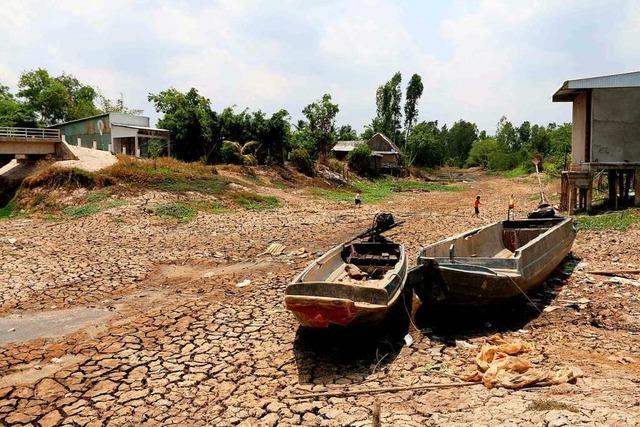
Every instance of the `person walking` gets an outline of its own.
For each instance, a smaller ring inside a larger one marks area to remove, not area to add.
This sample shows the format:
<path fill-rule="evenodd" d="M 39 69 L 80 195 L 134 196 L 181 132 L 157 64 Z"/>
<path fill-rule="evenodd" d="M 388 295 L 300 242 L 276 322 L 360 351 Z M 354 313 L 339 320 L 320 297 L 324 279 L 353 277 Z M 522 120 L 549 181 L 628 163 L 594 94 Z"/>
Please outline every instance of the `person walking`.
<path fill-rule="evenodd" d="M 480 214 L 479 207 L 481 204 L 480 199 L 481 199 L 480 195 L 477 195 L 475 200 L 474 203 L 474 209 L 475 215 L 478 219 L 479 217 L 479 212 Z"/>

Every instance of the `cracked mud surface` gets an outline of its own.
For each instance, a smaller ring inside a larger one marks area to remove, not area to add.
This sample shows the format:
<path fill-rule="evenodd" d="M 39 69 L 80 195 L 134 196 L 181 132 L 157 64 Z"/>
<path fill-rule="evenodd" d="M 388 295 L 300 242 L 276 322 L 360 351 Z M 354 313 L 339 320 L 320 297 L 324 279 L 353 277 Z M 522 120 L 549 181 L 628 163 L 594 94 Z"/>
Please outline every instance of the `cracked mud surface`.
<path fill-rule="evenodd" d="M 621 283 L 585 273 L 584 268 L 624 268 L 640 260 L 640 229 L 637 225 L 625 232 L 581 232 L 574 246 L 574 256 L 531 297 L 541 307 L 556 307 L 540 314 L 524 303 L 482 320 L 439 317 L 414 300 L 415 324 L 390 325 L 388 333 L 309 333 L 300 329 L 282 304 L 284 287 L 312 258 L 366 227 L 377 209 L 389 210 L 407 223 L 389 235 L 406 246 L 412 260 L 420 245 L 503 217 L 510 192 L 518 195 L 520 213 L 534 207 L 535 180 L 486 178 L 472 184 L 462 193 L 398 193 L 388 202 L 358 209 L 305 196 L 303 191 L 270 190 L 283 199 L 283 208 L 259 212 L 242 211 L 219 215 L 200 214 L 192 223 L 178 224 L 146 215 L 133 202 L 127 207 L 82 219 L 59 222 L 17 219 L 0 223 L 0 314 L 5 319 L 29 319 L 33 316 L 53 316 L 71 309 L 103 310 L 110 315 L 34 339 L 27 336 L 0 345 L 0 425 L 309 425 L 313 426 L 370 425 L 374 399 L 381 401 L 382 425 L 632 425 L 640 423 L 640 288 L 634 280 Z M 534 343 L 531 359 L 540 367 L 575 365 L 585 372 L 577 383 L 530 390 L 486 389 L 478 385 L 456 389 L 296 400 L 289 396 L 300 392 L 410 385 L 451 381 L 451 377 L 473 367 L 474 347 L 496 331 Z M 483 193 L 483 219 L 471 218 L 470 206 L 476 191 Z M 283 256 L 259 255 L 273 241 L 287 245 Z M 533 403 L 552 400 L 561 406 L 534 411 Z M 414 344 L 404 348 L 400 342 L 407 331 L 413 336 Z M 288 255 L 304 246 L 305 254 Z M 242 288 L 235 285 L 249 278 L 250 283 Z M 20 334 L 18 321 L 14 331 L 1 334 Z M 456 340 L 465 340 L 469 345 L 456 345 Z"/>

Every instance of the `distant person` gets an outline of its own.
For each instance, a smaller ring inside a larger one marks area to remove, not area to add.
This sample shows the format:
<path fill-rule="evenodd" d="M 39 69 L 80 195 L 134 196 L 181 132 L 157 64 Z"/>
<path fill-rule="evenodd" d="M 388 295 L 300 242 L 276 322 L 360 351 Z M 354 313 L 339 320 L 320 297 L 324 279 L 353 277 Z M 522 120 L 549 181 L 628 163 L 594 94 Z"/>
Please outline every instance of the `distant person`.
<path fill-rule="evenodd" d="M 480 195 L 477 195 L 475 200 L 474 203 L 474 209 L 475 215 L 478 219 L 479 217 L 479 212 L 480 214 L 479 207 L 481 204 L 480 199 L 481 199 Z"/>
<path fill-rule="evenodd" d="M 512 193 L 509 199 L 508 210 L 507 220 L 509 221 L 515 219 L 515 205 L 514 196 Z"/>
<path fill-rule="evenodd" d="M 355 198 L 355 205 L 356 207 L 360 207 L 362 203 L 361 197 L 360 193 L 356 193 Z"/>

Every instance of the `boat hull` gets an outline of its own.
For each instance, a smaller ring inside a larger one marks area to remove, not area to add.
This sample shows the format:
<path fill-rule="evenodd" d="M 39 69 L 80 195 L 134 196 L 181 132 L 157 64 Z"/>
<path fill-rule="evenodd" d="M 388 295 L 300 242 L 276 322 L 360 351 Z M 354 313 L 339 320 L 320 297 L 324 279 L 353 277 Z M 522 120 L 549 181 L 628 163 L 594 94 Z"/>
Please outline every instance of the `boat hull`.
<path fill-rule="evenodd" d="M 560 222 L 549 230 L 516 251 L 513 258 L 507 259 L 479 258 L 448 259 L 441 257 L 418 257 L 419 267 L 410 273 L 410 279 L 420 300 L 429 305 L 456 306 L 482 306 L 498 304 L 527 293 L 544 282 L 570 252 L 575 236 L 575 231 L 571 218 Z"/>
<path fill-rule="evenodd" d="M 345 327 L 366 324 L 376 325 L 384 321 L 404 300 L 405 287 L 407 275 L 407 262 L 403 247 L 399 245 L 400 251 L 400 257 L 394 268 L 388 275 L 386 281 L 375 288 L 364 285 L 333 282 L 329 280 L 312 280 L 314 276 L 314 270 L 321 268 L 334 269 L 341 251 L 344 246 L 341 244 L 327 252 L 324 256 L 310 264 L 287 288 L 284 301 L 287 309 L 293 313 L 301 326 L 312 328 L 326 328 L 330 326 L 336 326 Z"/>

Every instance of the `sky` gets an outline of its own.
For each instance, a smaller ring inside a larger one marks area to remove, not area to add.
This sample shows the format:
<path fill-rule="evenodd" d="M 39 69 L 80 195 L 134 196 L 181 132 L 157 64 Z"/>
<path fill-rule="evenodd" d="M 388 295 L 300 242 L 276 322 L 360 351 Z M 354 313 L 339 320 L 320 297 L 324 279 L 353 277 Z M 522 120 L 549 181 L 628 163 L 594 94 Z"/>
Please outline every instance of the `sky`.
<path fill-rule="evenodd" d="M 375 114 L 375 90 L 399 70 L 403 75 L 403 91 L 413 72 L 423 76 L 424 92 L 419 104 L 419 119 L 449 124 L 463 118 L 492 134 L 501 115 L 518 124 L 525 120 L 541 124 L 570 121 L 571 105 L 551 102 L 551 95 L 568 79 L 640 70 L 640 1 L 572 0 L 555 1 L 519 0 L 458 1 L 314 0 L 231 0 L 227 1 L 135 0 L 0 0 L 0 83 L 15 90 L 21 72 L 43 66 L 56 76 L 63 72 L 72 74 L 114 99 L 122 94 L 128 107 L 141 109 L 156 122 L 158 115 L 146 97 L 170 87 L 185 91 L 195 86 L 217 111 L 229 106 L 272 113 L 284 107 L 296 121 L 305 106 L 328 92 L 340 106 L 337 125 L 350 124 L 360 132 Z"/>

